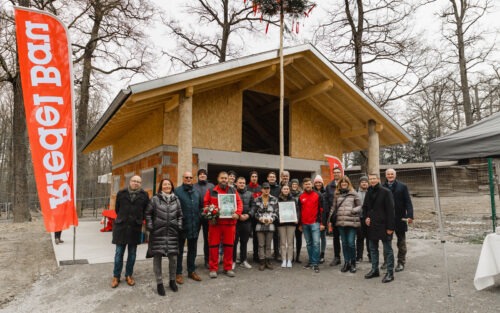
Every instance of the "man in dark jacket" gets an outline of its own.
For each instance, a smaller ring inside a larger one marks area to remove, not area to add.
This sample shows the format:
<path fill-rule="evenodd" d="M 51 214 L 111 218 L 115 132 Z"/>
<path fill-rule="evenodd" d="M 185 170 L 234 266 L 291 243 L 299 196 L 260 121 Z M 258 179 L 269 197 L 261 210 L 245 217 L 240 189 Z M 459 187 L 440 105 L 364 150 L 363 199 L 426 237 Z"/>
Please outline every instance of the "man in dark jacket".
<path fill-rule="evenodd" d="M 393 196 L 395 208 L 395 231 L 397 239 L 397 243 L 398 253 L 397 258 L 398 262 L 395 271 L 399 272 L 404 270 L 407 250 L 406 241 L 406 233 L 408 229 L 407 223 L 413 223 L 413 208 L 410 195 L 406 185 L 396 179 L 396 171 L 390 167 L 385 173 L 387 181 L 384 184 L 385 187 L 391 190 Z"/>
<path fill-rule="evenodd" d="M 125 277 L 127 284 L 131 286 L 135 285 L 135 281 L 132 276 L 136 257 L 137 246 L 140 242 L 141 232 L 145 211 L 149 201 L 149 196 L 141 187 L 142 180 L 140 176 L 135 175 L 131 177 L 128 187 L 119 191 L 116 198 L 115 209 L 117 216 L 113 226 L 112 243 L 116 245 L 116 249 L 114 261 L 113 279 L 111 285 L 112 288 L 116 288 L 120 282 L 120 278 L 123 266 L 123 259 L 125 250 L 128 245 L 128 253 L 125 271 Z"/>
<path fill-rule="evenodd" d="M 249 173 L 250 177 L 250 181 L 248 185 L 247 186 L 247 190 L 251 192 L 252 192 L 253 196 L 254 199 L 258 197 L 262 194 L 261 187 L 258 182 L 258 172 L 254 170 Z M 252 228 L 253 239 L 252 237 L 253 243 L 253 261 L 255 262 L 259 262 L 258 251 L 258 243 L 257 236 L 255 232 L 257 222 L 252 216 L 251 220 Z"/>
<path fill-rule="evenodd" d="M 270 194 L 275 197 L 278 198 L 280 193 L 280 185 L 277 181 L 277 176 L 275 172 L 272 171 L 268 173 L 267 180 L 269 182 L 270 188 Z M 273 234 L 273 241 L 274 259 L 279 262 L 283 261 L 282 260 L 280 252 L 280 242 L 279 235 L 277 231 L 276 230 Z M 275 223 L 275 227 L 279 226 L 278 225 L 276 220 Z"/>
<path fill-rule="evenodd" d="M 238 242 L 240 243 L 240 257 L 241 267 L 249 269 L 253 267 L 247 262 L 247 245 L 252 229 L 251 221 L 253 218 L 253 213 L 252 209 L 254 206 L 254 200 L 252 192 L 246 190 L 246 181 L 244 177 L 239 177 L 236 181 L 237 192 L 240 196 L 243 206 L 243 211 L 237 223 L 236 228 L 236 235 L 233 252 L 233 269 L 236 261 L 237 254 L 237 250 Z"/>
<path fill-rule="evenodd" d="M 207 191 L 208 190 L 214 188 L 213 184 L 207 181 L 207 171 L 204 169 L 199 169 L 197 173 L 198 179 L 197 183 L 193 187 L 197 190 L 201 197 L 200 202 L 200 211 L 203 206 L 203 198 Z M 204 257 L 205 267 L 208 268 L 209 251 L 208 240 L 208 221 L 205 219 L 201 219 L 201 223 L 203 235 L 204 247 L 203 245 Z"/>
<path fill-rule="evenodd" d="M 195 272 L 195 260 L 197 252 L 197 244 L 200 227 L 200 217 L 201 197 L 197 190 L 193 188 L 193 176 L 191 172 L 185 172 L 182 177 L 183 181 L 183 184 L 175 189 L 174 193 L 179 198 L 181 205 L 183 216 L 183 229 L 179 233 L 179 250 L 177 263 L 176 282 L 179 284 L 183 284 L 184 280 L 182 275 L 183 269 L 182 263 L 183 259 L 184 247 L 186 240 L 188 244 L 187 259 L 188 277 L 196 281 L 201 281 L 201 277 Z"/>
<path fill-rule="evenodd" d="M 342 172 L 338 167 L 333 170 L 334 179 L 325 187 L 324 201 L 323 205 L 328 215 L 332 207 L 334 202 L 334 198 L 337 185 L 337 181 L 338 182 L 342 176 Z M 331 261 L 330 266 L 340 265 L 341 261 L 340 254 L 341 252 L 340 235 L 337 227 L 333 227 L 333 232 L 334 259 Z"/>
<path fill-rule="evenodd" d="M 364 276 L 367 279 L 380 276 L 378 267 L 379 261 L 379 253 L 378 248 L 380 239 L 382 241 L 384 254 L 387 256 L 387 272 L 382 280 L 383 284 L 394 280 L 393 272 L 394 266 L 394 257 L 392 247 L 392 235 L 394 231 L 394 203 L 391 192 L 380 184 L 379 173 L 373 173 L 368 175 L 370 185 L 363 204 L 363 214 L 367 227 L 372 267 L 369 273 Z"/>

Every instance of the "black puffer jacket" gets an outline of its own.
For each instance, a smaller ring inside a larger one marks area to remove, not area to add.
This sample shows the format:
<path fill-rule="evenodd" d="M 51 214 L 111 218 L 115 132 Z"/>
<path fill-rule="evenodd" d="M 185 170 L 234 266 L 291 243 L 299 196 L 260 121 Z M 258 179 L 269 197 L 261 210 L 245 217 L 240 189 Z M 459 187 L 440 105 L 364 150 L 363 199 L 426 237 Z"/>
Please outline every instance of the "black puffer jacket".
<path fill-rule="evenodd" d="M 166 197 L 161 194 L 157 194 L 152 199 L 146 210 L 146 225 L 150 233 L 148 249 L 146 257 L 149 258 L 155 255 L 160 255 L 165 256 L 178 254 L 178 234 L 182 227 L 182 212 L 179 199 L 173 194 Z"/>

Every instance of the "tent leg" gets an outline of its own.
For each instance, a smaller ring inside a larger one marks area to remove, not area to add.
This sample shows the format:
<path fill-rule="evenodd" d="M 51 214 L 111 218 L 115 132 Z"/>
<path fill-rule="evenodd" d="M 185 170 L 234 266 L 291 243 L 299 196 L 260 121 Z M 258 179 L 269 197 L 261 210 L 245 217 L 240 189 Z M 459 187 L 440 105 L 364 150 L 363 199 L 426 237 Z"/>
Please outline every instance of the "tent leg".
<path fill-rule="evenodd" d="M 493 169 L 493 165 L 492 158 L 488 158 L 488 169 L 490 197 L 491 205 L 492 222 L 493 228 L 493 232 L 497 231 L 496 230 L 496 214 L 495 197 L 494 184 Z"/>
<path fill-rule="evenodd" d="M 445 266 L 446 275 L 448 286 L 448 296 L 450 297 L 452 296 L 450 282 L 448 265 L 446 249 L 445 245 L 443 225 L 441 208 L 440 204 L 438 187 L 437 183 L 436 162 L 433 162 L 431 169 L 432 179 L 434 190 L 434 203 L 435 209 L 438 214 L 439 231 L 440 235 L 440 239 L 443 249 L 444 262 Z"/>

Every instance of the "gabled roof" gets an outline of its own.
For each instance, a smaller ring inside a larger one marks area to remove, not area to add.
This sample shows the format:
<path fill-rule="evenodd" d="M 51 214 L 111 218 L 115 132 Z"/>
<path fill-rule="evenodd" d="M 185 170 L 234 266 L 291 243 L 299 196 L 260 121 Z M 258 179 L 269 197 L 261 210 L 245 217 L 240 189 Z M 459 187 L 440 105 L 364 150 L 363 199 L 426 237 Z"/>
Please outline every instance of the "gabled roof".
<path fill-rule="evenodd" d="M 326 118 L 339 127 L 345 152 L 366 149 L 368 144 L 367 122 L 370 118 L 376 121 L 381 146 L 404 143 L 410 140 L 409 134 L 378 106 L 311 44 L 284 48 L 285 80 L 285 96 L 290 104 L 305 101 L 319 111 Z M 112 145 L 113 141 L 128 129 L 131 122 L 161 107 L 172 110 L 178 105 L 178 94 L 189 88 L 194 94 L 230 84 L 238 83 L 241 90 L 245 90 L 262 83 L 279 79 L 279 50 L 269 51 L 199 68 L 157 79 L 132 85 L 125 90 L 120 91 L 81 147 L 81 151 L 88 152 Z"/>

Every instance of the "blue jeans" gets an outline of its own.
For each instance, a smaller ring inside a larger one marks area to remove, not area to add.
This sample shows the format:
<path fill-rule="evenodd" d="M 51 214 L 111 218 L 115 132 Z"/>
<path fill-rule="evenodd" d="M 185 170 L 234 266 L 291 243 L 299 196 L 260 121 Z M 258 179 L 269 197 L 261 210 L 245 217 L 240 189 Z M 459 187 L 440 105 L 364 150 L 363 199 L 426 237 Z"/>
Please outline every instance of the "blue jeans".
<path fill-rule="evenodd" d="M 346 263 L 355 262 L 355 255 L 356 257 L 355 248 L 355 239 L 357 230 L 353 227 L 337 227 L 341 238 L 342 244 L 342 250 L 344 255 L 344 259 Z"/>
<path fill-rule="evenodd" d="M 125 276 L 132 276 L 133 272 L 133 268 L 135 263 L 136 257 L 137 245 L 125 244 L 122 245 L 117 243 L 114 261 L 114 265 L 113 276 L 119 278 L 120 278 L 123 266 L 123 259 L 126 247 L 128 246 L 128 253 L 125 272 Z"/>
<path fill-rule="evenodd" d="M 387 259 L 387 271 L 389 274 L 393 274 L 394 264 L 394 256 L 392 246 L 392 235 L 388 236 L 388 240 L 382 241 L 383 245 L 383 252 Z M 378 271 L 379 257 L 379 252 L 378 248 L 379 246 L 379 241 L 369 240 L 370 251 L 372 267 L 372 270 Z"/>
<path fill-rule="evenodd" d="M 320 249 L 320 223 L 315 223 L 313 224 L 306 224 L 302 225 L 303 232 L 306 243 L 309 260 L 309 263 L 313 266 L 319 265 Z"/>

